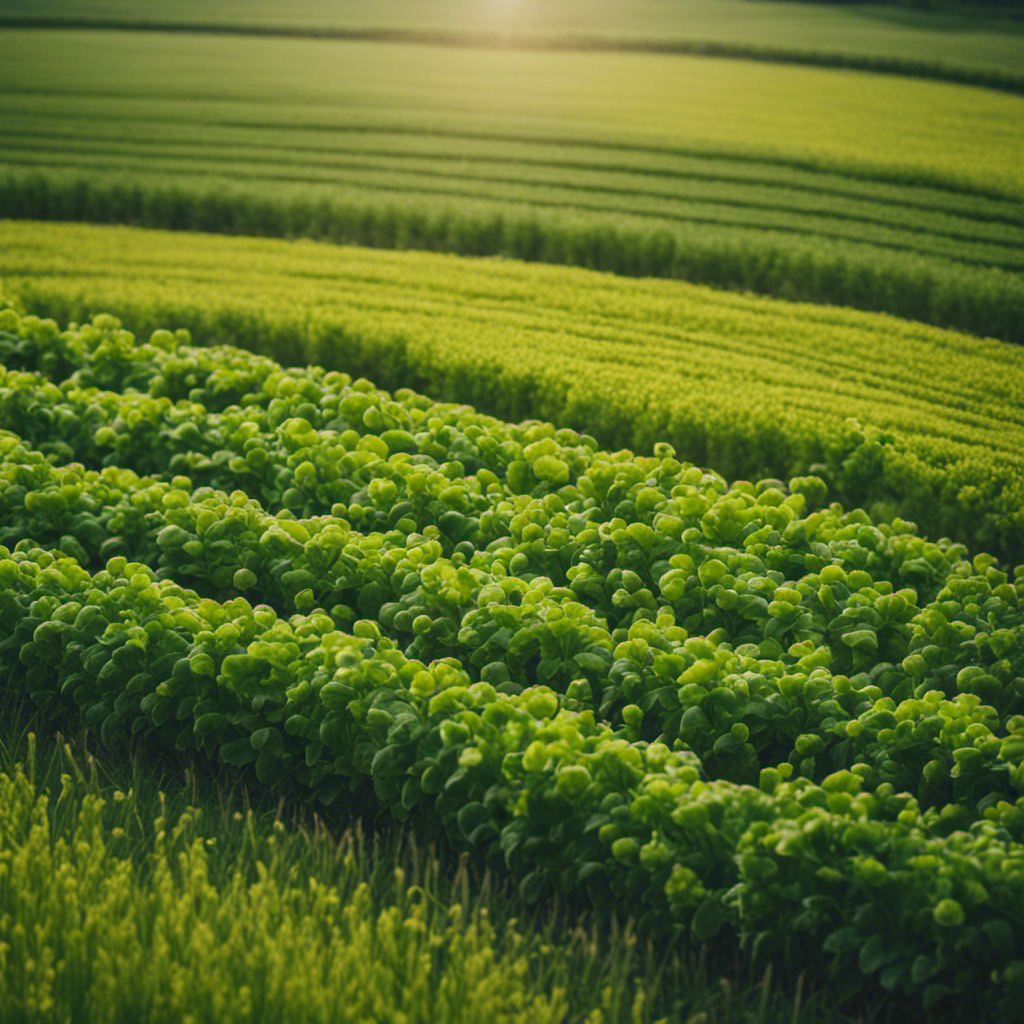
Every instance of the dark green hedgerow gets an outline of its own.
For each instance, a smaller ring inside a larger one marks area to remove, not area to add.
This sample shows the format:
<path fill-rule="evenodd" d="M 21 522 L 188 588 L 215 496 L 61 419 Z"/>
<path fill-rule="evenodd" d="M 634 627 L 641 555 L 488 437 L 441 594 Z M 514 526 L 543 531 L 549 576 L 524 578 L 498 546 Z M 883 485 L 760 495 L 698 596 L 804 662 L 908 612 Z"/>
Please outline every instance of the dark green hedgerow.
<path fill-rule="evenodd" d="M 7 372 L 4 408 L 27 436 L 0 439 L 0 665 L 4 678 L 55 716 L 74 708 L 112 745 L 131 733 L 252 769 L 262 783 L 331 800 L 347 787 L 372 790 L 394 813 L 442 821 L 452 839 L 504 860 L 530 897 L 547 890 L 631 898 L 655 928 L 688 929 L 700 939 L 731 926 L 760 954 L 782 952 L 815 961 L 826 975 L 856 966 L 891 990 L 920 995 L 927 1005 L 979 999 L 1009 1022 L 1023 984 L 1024 732 L 1022 590 L 986 558 L 918 538 L 907 524 L 875 525 L 862 513 L 813 507 L 825 494 L 820 480 L 737 482 L 680 463 L 666 445 L 649 458 L 599 451 L 591 439 L 542 424 L 510 425 L 406 392 L 392 398 L 336 373 L 308 393 L 304 376 L 239 351 L 191 353 L 168 332 L 133 350 L 117 335 L 85 358 L 72 331 L 38 358 L 38 368 L 71 384 L 61 389 L 33 372 Z"/>
<path fill-rule="evenodd" d="M 278 238 L 307 238 L 381 248 L 416 249 L 472 255 L 494 255 L 608 271 L 625 276 L 674 278 L 719 287 L 875 311 L 1016 343 L 1024 342 L 1024 284 L 1015 268 L 963 262 L 955 255 L 940 257 L 855 242 L 824 246 L 819 239 L 785 231 L 785 245 L 771 232 L 721 230 L 711 223 L 675 234 L 664 225 L 646 231 L 627 224 L 560 223 L 533 213 L 496 211 L 486 214 L 402 203 L 288 200 L 210 188 L 195 190 L 149 184 L 142 180 L 104 184 L 64 173 L 54 175 L 9 174 L 0 181 L 0 211 L 6 218 L 73 221 Z"/>

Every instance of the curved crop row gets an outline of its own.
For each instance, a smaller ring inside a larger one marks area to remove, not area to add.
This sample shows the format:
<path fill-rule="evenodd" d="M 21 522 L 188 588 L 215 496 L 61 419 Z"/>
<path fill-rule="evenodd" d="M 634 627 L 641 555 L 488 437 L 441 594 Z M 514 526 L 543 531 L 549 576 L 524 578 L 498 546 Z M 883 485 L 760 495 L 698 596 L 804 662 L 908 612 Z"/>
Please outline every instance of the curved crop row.
<path fill-rule="evenodd" d="M 197 337 L 223 339 L 294 363 L 349 367 L 394 387 L 411 385 L 509 417 L 537 416 L 592 433 L 602 444 L 644 448 L 665 439 L 693 463 L 711 465 L 728 477 L 791 476 L 816 468 L 843 503 L 913 520 L 930 536 L 946 535 L 1014 561 L 1022 560 L 1024 362 L 1018 349 L 880 317 L 715 293 L 676 282 L 633 282 L 581 271 L 408 253 L 367 252 L 316 245 L 175 235 L 94 227 L 12 223 L 0 226 L 0 276 L 8 293 L 59 318 L 86 318 L 98 308 L 112 308 L 140 333 L 172 321 L 189 327 Z M 54 325 L 40 332 L 40 344 L 58 344 Z"/>
<path fill-rule="evenodd" d="M 357 787 L 372 779 L 379 799 L 404 814 L 419 807 L 445 824 L 453 838 L 501 857 L 520 875 L 524 893 L 535 895 L 545 886 L 630 897 L 657 918 L 707 939 L 729 923 L 765 953 L 785 947 L 837 970 L 857 965 L 893 990 L 922 993 L 927 1006 L 954 997 L 974 1006 L 982 995 L 1004 1020 L 1012 1021 L 1024 971 L 1013 951 L 1019 940 L 1024 857 L 995 820 L 950 832 L 956 817 L 922 810 L 914 797 L 883 786 L 868 794 L 856 772 L 838 771 L 816 785 L 773 768 L 762 773 L 757 787 L 701 780 L 692 754 L 618 735 L 589 711 L 569 711 L 546 686 L 506 695 L 484 682 L 473 684 L 452 662 L 408 660 L 368 622 L 357 624 L 355 635 L 340 634 L 322 612 L 284 620 L 241 599 L 217 605 L 167 582 L 155 582 L 146 567 L 115 558 L 103 572 L 89 575 L 72 559 L 0 548 L 0 613 L 7 678 L 53 709 L 58 690 L 113 741 L 130 729 L 176 747 L 205 749 L 234 764 L 252 764 L 263 782 L 318 787 L 325 797 L 347 778 Z"/>
<path fill-rule="evenodd" d="M 1024 99 L 928 83 L 902 83 L 897 94 L 881 75 L 851 83 L 833 73 L 796 68 L 761 69 L 753 63 L 630 55 L 493 53 L 485 66 L 478 51 L 298 40 L 245 40 L 175 36 L 159 40 L 113 32 L 91 40 L 89 60 L 79 62 L 75 34 L 20 32 L 5 61 L 7 91 L 0 101 L 0 213 L 9 217 L 87 220 L 234 233 L 312 237 L 377 246 L 425 248 L 577 264 L 628 274 L 680 277 L 714 285 L 874 309 L 1017 341 L 1024 312 L 1021 153 L 1016 137 Z M 342 60 L 358 94 L 339 93 L 333 69 Z M 257 78 L 246 63 L 255 47 L 262 57 Z"/>
<path fill-rule="evenodd" d="M 904 528 L 877 530 L 861 514 L 830 510 L 802 515 L 825 491 L 816 478 L 794 481 L 789 499 L 779 485 L 734 485 L 676 461 L 665 445 L 652 460 L 601 454 L 590 439 L 542 426 L 515 427 L 405 392 L 396 400 L 344 375 L 278 370 L 270 361 L 235 350 L 194 350 L 164 331 L 143 347 L 103 324 L 58 336 L 47 350 L 28 342 L 20 355 L 56 376 L 77 364 L 64 392 L 31 373 L 7 372 L 4 404 L 27 438 L 45 439 L 50 459 L 78 455 L 108 464 L 100 471 L 52 463 L 10 434 L 3 442 L 0 541 L 49 544 L 93 567 L 115 554 L 144 562 L 212 597 L 258 596 L 286 614 L 322 606 L 340 626 L 368 614 L 411 656 L 452 657 L 519 686 L 560 680 L 586 665 L 591 689 L 577 695 L 608 716 L 634 697 L 648 713 L 646 732 L 685 740 L 706 755 L 699 720 L 686 712 L 707 696 L 699 686 L 681 703 L 661 692 L 665 673 L 608 657 L 618 642 L 657 635 L 644 622 L 713 634 L 769 662 L 704 664 L 701 684 L 732 672 L 754 673 L 773 692 L 781 668 L 772 659 L 794 645 L 810 667 L 849 672 L 884 662 L 885 697 L 927 693 L 935 680 L 958 688 L 993 700 L 1004 723 L 1024 696 L 1013 689 L 1013 659 L 978 673 L 968 666 L 1012 653 L 1015 596 L 995 569 L 977 584 L 960 583 L 962 548 L 929 544 Z M 916 788 L 921 766 L 939 752 L 933 773 L 949 767 L 959 730 L 919 731 L 903 754 L 871 752 L 880 724 L 860 740 L 832 722 L 839 706 L 862 698 L 825 680 L 813 707 L 797 717 L 805 730 L 824 728 L 829 739 L 812 743 L 825 759 L 868 756 L 888 781 Z M 746 775 L 787 755 L 798 760 L 790 711 L 765 713 L 758 694 L 732 715 L 737 722 L 752 711 L 765 719 L 755 749 L 741 744 L 722 770 Z M 544 630 L 556 607 L 572 624 L 558 645 Z M 168 467 L 174 479 L 141 478 L 123 466 Z M 546 581 L 547 590 L 531 595 L 508 576 Z M 132 392 L 124 396 L 83 386 L 100 378 Z M 520 612 L 491 608 L 495 585 Z M 929 639 L 939 644 L 924 662 L 909 657 Z M 203 401 L 222 406 L 241 393 L 246 404 L 208 413 Z M 992 628 L 1004 633 L 995 645 L 975 639 Z M 135 389 L 147 383 L 164 397 L 145 400 Z M 985 598 L 984 627 L 968 606 Z M 189 401 L 170 402 L 188 386 Z"/>
<path fill-rule="evenodd" d="M 7 0 L 0 22 L 6 27 L 95 28 L 233 33 L 267 36 L 358 39 L 451 45 L 718 55 L 892 72 L 1021 91 L 1022 32 L 1004 7 L 992 12 L 967 4 L 959 11 L 901 9 L 898 18 L 868 18 L 839 4 L 792 4 L 752 5 L 744 0 L 689 0 L 683 9 L 676 0 L 601 0 L 588 5 L 585 20 L 574 3 L 551 0 L 541 5 L 468 5 L 437 0 L 427 9 L 412 0 L 378 0 L 371 10 L 341 6 L 320 0 L 295 0 L 286 8 L 257 0 L 243 6 L 221 0 L 203 0 L 184 9 L 172 0 L 148 0 L 143 10 L 131 0 L 105 0 L 85 13 L 75 0 Z M 947 45 L 951 32 L 958 32 L 955 53 Z"/>
<path fill-rule="evenodd" d="M 159 579 L 176 579 L 219 601 L 246 595 L 287 615 L 322 607 L 341 628 L 366 615 L 411 658 L 457 658 L 474 676 L 516 691 L 541 680 L 639 735 L 691 746 L 716 776 L 756 782 L 758 771 L 787 759 L 807 778 L 840 766 L 855 767 L 866 784 L 897 786 L 965 823 L 1014 793 L 1004 777 L 1017 768 L 1009 746 L 985 743 L 1013 725 L 1023 697 L 1013 680 L 1019 642 L 1014 625 L 1018 598 L 1004 575 L 979 564 L 976 580 L 955 548 L 944 551 L 909 535 L 873 533 L 859 517 L 830 513 L 792 519 L 805 500 L 770 489 L 756 499 L 740 488 L 715 495 L 721 481 L 685 470 L 673 491 L 703 513 L 700 543 L 682 515 L 650 514 L 651 493 L 617 506 L 618 516 L 563 493 L 517 502 L 495 495 L 492 510 L 478 521 L 448 511 L 443 531 L 406 506 L 387 532 L 355 530 L 337 505 L 333 515 L 302 519 L 269 514 L 240 491 L 227 495 L 177 477 L 171 483 L 140 479 L 124 471 L 89 472 L 76 465 L 55 468 L 11 437 L 3 437 L 0 477 L 0 539 L 12 546 L 44 544 L 93 568 L 115 554 L 153 566 Z M 758 544 L 713 546 L 708 527 L 747 503 L 747 534 L 765 540 L 786 520 L 789 549 L 777 553 Z M 999 813 L 1012 835 L 1024 836 L 1024 817 Z M 377 482 L 393 481 L 394 462 L 376 461 Z M 584 493 L 601 471 L 599 462 L 573 486 Z M 689 631 L 711 634 L 712 643 L 682 645 Z M 963 731 L 970 726 L 973 754 L 962 754 Z M 736 677 L 745 680 L 740 694 L 723 692 Z M 885 732 L 906 721 L 896 744 Z M 461 519 L 460 542 L 450 535 L 454 519 Z M 977 600 L 986 604 L 983 618 L 969 608 Z M 738 741 L 730 747 L 719 742 L 726 731 Z"/>
<path fill-rule="evenodd" d="M 589 439 L 539 423 L 514 426 L 407 392 L 391 397 L 342 374 L 282 370 L 244 351 L 192 349 L 166 331 L 138 347 L 109 321 L 62 335 L 5 313 L 5 330 L 26 336 L 10 357 L 33 369 L 5 371 L 6 397 L 27 430 L 48 419 L 49 458 L 7 433 L 0 443 L 0 659 L 6 680 L 58 715 L 74 707 L 112 743 L 130 732 L 253 768 L 261 781 L 330 800 L 345 786 L 372 786 L 384 805 L 441 820 L 453 838 L 503 858 L 529 896 L 548 888 L 628 896 L 649 908 L 650 919 L 706 938 L 728 924 L 765 952 L 786 948 L 835 971 L 855 964 L 893 990 L 921 994 L 927 1005 L 981 997 L 1011 1021 L 1024 968 L 1020 964 L 1024 757 L 1021 603 L 1024 589 L 990 563 L 835 507 L 807 510 L 825 491 L 818 480 L 734 484 L 679 462 L 665 445 L 651 458 L 599 451 Z M 175 457 L 158 446 L 184 424 L 180 413 L 204 428 L 176 439 L 193 449 L 175 477 L 140 478 L 122 465 Z M 267 462 L 283 471 L 276 515 L 251 498 Z M 414 499 L 432 475 L 445 480 L 430 503 Z M 198 483 L 235 473 L 233 495 Z M 76 450 L 107 468 L 63 463 Z M 309 517 L 309 507 L 330 502 L 329 514 Z"/>

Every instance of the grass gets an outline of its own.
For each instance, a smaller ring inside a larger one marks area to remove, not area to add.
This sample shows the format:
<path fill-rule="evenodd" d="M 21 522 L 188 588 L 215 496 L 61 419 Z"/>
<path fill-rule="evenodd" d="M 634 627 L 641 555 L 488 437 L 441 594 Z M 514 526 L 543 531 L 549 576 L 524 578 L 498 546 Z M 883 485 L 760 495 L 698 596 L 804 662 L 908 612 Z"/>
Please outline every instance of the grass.
<path fill-rule="evenodd" d="M 140 335 L 167 324 L 188 327 L 200 343 L 234 343 L 298 365 L 312 362 L 368 376 L 389 388 L 410 386 L 505 417 L 549 419 L 594 434 L 603 444 L 644 449 L 668 439 L 685 459 L 714 467 L 728 477 L 792 476 L 830 458 L 844 501 L 882 504 L 875 512 L 900 512 L 934 536 L 946 533 L 1019 560 L 1019 497 L 1024 479 L 1022 405 L 1024 401 L 1024 349 L 877 315 L 732 295 L 673 281 L 634 281 L 584 270 L 418 253 L 396 253 L 325 245 L 91 226 L 0 222 L 0 280 L 6 293 L 45 316 L 82 321 L 101 310 L 113 312 Z M 844 485 L 841 467 L 849 416 L 892 433 L 882 463 L 869 479 Z"/>
<path fill-rule="evenodd" d="M 742 956 L 721 948 L 654 950 L 632 927 L 556 907 L 525 908 L 503 884 L 430 840 L 338 810 L 327 818 L 307 807 L 286 805 L 196 761 L 154 760 L 143 747 L 104 751 L 88 732 L 39 734 L 32 713 L 5 694 L 0 729 L 0 943 L 5 967 L 0 984 L 0 1022 L 212 1020 L 419 1021 L 686 1022 L 693 1024 L 842 1024 L 890 1019 L 881 1005 L 848 1012 L 834 994 L 771 971 L 752 978 Z"/>
<path fill-rule="evenodd" d="M 48 31 L 0 34 L 0 212 L 7 216 L 109 221 L 269 235 L 308 234 L 337 241 L 489 253 L 587 265 L 629 274 L 683 277 L 715 285 L 885 311 L 1020 341 L 1024 228 L 1023 98 L 955 85 L 823 69 L 668 55 L 526 52 L 294 39 Z"/>

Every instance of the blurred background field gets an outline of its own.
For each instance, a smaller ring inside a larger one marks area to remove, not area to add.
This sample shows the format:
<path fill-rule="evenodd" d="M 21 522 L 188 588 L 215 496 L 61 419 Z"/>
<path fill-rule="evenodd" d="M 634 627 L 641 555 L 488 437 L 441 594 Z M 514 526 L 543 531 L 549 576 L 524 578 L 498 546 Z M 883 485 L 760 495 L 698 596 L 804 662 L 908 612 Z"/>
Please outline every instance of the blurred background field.
<path fill-rule="evenodd" d="M 883 311 L 1018 342 L 1024 317 L 1024 160 L 1024 96 L 890 75 L 664 54 L 539 52 L 347 41 L 20 29 L 0 34 L 0 202 L 7 217 L 101 221 L 155 227 L 294 237 L 575 264 L 636 276 L 674 276 L 722 287 Z"/>
<path fill-rule="evenodd" d="M 814 61 L 880 64 L 928 73 L 991 80 L 1019 90 L 1024 84 L 1024 30 L 1013 5 L 947 3 L 932 11 L 909 4 L 773 2 L 750 0 L 595 0 L 584 5 L 570 0 L 433 0 L 429 5 L 411 0 L 377 0 L 371 5 L 341 4 L 326 0 L 294 0 L 285 7 L 263 0 L 241 3 L 236 0 L 110 0 L 102 3 L 55 0 L 7 0 L 0 15 L 9 24 L 78 22 L 179 27 L 225 27 L 241 30 L 354 33 L 443 34 L 451 41 L 487 38 L 497 42 L 529 42 L 540 44 L 709 48 L 781 55 Z"/>

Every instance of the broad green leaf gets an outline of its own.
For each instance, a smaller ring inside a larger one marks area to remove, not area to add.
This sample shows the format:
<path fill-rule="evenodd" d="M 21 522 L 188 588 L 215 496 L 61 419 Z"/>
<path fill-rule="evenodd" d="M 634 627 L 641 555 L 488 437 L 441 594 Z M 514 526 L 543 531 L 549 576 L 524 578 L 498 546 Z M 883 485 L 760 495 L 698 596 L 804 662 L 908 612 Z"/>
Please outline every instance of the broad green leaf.
<path fill-rule="evenodd" d="M 702 902 L 694 915 L 691 925 L 691 931 L 694 938 L 699 942 L 706 941 L 714 937 L 725 923 L 728 918 L 720 900 L 716 897 L 709 897 Z"/>

